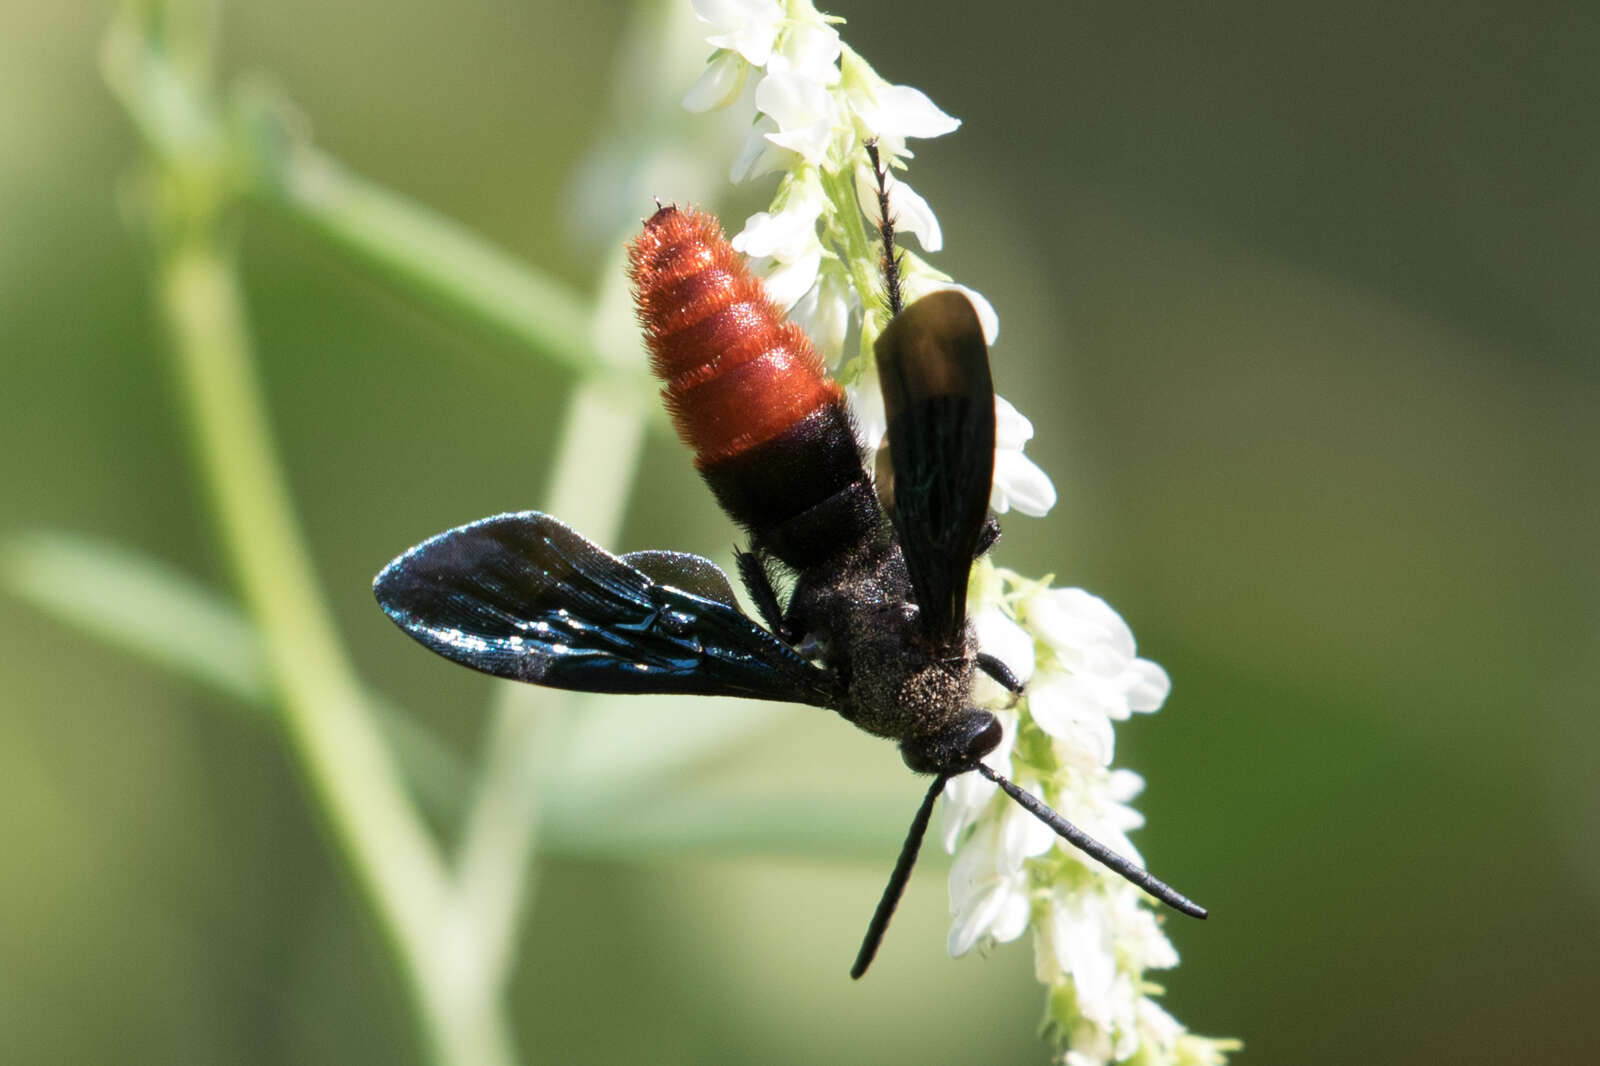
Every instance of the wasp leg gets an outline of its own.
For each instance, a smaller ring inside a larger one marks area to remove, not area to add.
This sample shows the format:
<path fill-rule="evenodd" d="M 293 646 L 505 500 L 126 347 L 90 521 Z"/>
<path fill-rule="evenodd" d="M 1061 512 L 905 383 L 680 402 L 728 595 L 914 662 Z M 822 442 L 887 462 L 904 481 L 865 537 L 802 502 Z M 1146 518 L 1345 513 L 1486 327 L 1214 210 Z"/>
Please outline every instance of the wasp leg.
<path fill-rule="evenodd" d="M 753 601 L 762 621 L 776 635 L 786 643 L 793 645 L 799 641 L 799 635 L 783 621 L 783 614 L 774 585 L 764 559 L 759 553 L 735 548 L 735 560 L 741 580 Z"/>
<path fill-rule="evenodd" d="M 977 656 L 976 663 L 977 667 L 1012 694 L 1014 698 L 1012 702 L 1024 692 L 1025 686 L 1005 664 L 993 655 L 980 652 Z"/>

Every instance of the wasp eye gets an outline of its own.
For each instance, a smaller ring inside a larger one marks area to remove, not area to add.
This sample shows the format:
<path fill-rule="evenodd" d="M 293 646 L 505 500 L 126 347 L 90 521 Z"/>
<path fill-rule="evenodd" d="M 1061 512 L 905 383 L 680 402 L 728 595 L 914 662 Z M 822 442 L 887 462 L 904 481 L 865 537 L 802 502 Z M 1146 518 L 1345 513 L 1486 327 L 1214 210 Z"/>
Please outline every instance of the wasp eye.
<path fill-rule="evenodd" d="M 980 711 L 981 718 L 976 719 L 975 723 L 982 723 L 979 729 L 969 737 L 962 754 L 974 765 L 999 745 L 1003 736 L 1003 730 L 998 720 L 992 713 Z"/>
<path fill-rule="evenodd" d="M 970 707 L 945 729 L 934 734 L 908 738 L 901 742 L 902 758 L 914 772 L 954 775 L 974 769 L 985 755 L 995 749 L 1002 739 L 1003 731 L 998 721 L 991 712 Z"/>

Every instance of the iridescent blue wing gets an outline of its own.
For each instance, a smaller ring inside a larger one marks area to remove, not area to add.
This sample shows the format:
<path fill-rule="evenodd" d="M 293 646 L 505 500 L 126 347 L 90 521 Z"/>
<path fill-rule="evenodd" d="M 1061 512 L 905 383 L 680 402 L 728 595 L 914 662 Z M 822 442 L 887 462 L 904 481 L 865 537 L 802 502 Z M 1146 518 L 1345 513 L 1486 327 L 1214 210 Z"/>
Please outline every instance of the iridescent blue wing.
<path fill-rule="evenodd" d="M 726 576 L 706 559 L 685 553 L 645 552 L 621 558 L 611 555 L 554 518 L 536 511 L 493 516 L 437 535 L 396 559 L 375 578 L 374 593 L 385 612 L 410 636 L 441 655 L 484 673 L 550 687 L 608 693 L 671 693 L 738 696 L 832 707 L 839 703 L 834 677 L 816 666 L 739 611 Z"/>
<path fill-rule="evenodd" d="M 921 298 L 900 312 L 877 339 L 875 349 L 885 405 L 893 480 L 889 512 L 902 547 L 925 634 L 941 647 L 959 647 L 965 635 L 965 605 L 970 567 L 985 524 L 993 479 L 996 431 L 993 388 L 983 330 L 968 298 L 954 291 L 940 291 Z"/>

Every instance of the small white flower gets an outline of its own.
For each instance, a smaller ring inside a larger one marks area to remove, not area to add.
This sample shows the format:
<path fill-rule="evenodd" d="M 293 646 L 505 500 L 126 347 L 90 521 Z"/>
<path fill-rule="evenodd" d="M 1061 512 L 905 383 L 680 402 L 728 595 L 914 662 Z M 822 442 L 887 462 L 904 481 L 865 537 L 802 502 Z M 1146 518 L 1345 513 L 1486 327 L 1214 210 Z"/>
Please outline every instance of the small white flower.
<path fill-rule="evenodd" d="M 1181 1024 L 1153 1000 L 1142 997 L 1138 1005 L 1138 1024 L 1142 1034 L 1141 1044 L 1155 1044 L 1160 1055 L 1169 1056 L 1174 1052 L 1177 1041 L 1184 1031 Z"/>
<path fill-rule="evenodd" d="M 1120 615 L 1102 599 L 1081 589 L 1043 589 L 1024 600 L 1024 608 L 1038 635 L 1060 655 L 1078 665 L 1103 672 L 1134 657 L 1136 645 L 1132 632 Z"/>
<path fill-rule="evenodd" d="M 1121 617 L 1103 600 L 1081 589 L 1046 589 L 1025 598 L 1018 608 L 1029 626 L 1049 646 L 1061 667 L 1071 673 L 1080 687 L 1080 694 L 1113 720 L 1125 720 L 1134 712 L 1153 712 L 1162 706 L 1171 688 L 1168 676 L 1158 664 L 1137 657 L 1133 634 Z"/>
<path fill-rule="evenodd" d="M 1058 888 L 1052 893 L 1046 919 L 1041 925 L 1041 935 L 1045 942 L 1042 955 L 1057 973 L 1069 973 L 1073 978 L 1080 1011 L 1093 1020 L 1102 1012 L 1112 992 L 1117 972 L 1115 950 L 1099 893 L 1066 892 Z"/>
<path fill-rule="evenodd" d="M 715 47 L 736 52 L 752 65 L 759 67 L 766 66 L 784 19 L 784 10 L 778 0 L 692 0 L 696 16 L 710 27 L 706 41 Z"/>
<path fill-rule="evenodd" d="M 1047 475 L 1023 453 L 1024 444 L 1033 436 L 1033 425 L 1008 401 L 996 394 L 996 459 L 990 506 L 999 515 L 1013 508 L 1024 514 L 1037 517 L 1046 514 L 1055 504 L 1057 497 L 1053 484 Z"/>
<path fill-rule="evenodd" d="M 836 258 L 825 258 L 821 261 L 816 282 L 789 310 L 789 318 L 804 329 L 825 361 L 831 365 L 837 364 L 843 351 L 852 313 L 858 305 L 846 271 Z"/>
<path fill-rule="evenodd" d="M 725 108 L 737 101 L 743 92 L 750 66 L 737 52 L 715 53 L 700 76 L 681 100 L 683 108 L 695 114 Z"/>
<path fill-rule="evenodd" d="M 911 87 L 891 85 L 879 76 L 852 51 L 846 50 L 843 59 L 844 82 L 851 110 L 867 137 L 876 139 L 885 155 L 894 158 L 910 158 L 905 142 L 908 137 L 931 138 L 950 133 L 960 126 L 960 122 L 937 107 L 924 93 Z"/>
<path fill-rule="evenodd" d="M 908 86 L 891 85 L 872 93 L 870 101 L 857 107 L 857 112 L 869 129 L 889 146 L 908 137 L 933 138 L 952 132 L 960 126 L 960 121 L 941 110 L 921 91 Z"/>
<path fill-rule="evenodd" d="M 814 181 L 801 180 L 792 184 L 780 211 L 776 213 L 760 212 L 750 217 L 743 230 L 732 239 L 731 246 L 753 259 L 752 268 L 762 277 L 770 298 L 787 311 L 815 286 L 824 251 L 815 229 L 825 205 L 825 199 Z"/>
<path fill-rule="evenodd" d="M 1073 677 L 1058 671 L 1051 671 L 1030 688 L 1028 695 L 1030 713 L 1034 720 L 1047 734 L 1063 742 L 1069 754 L 1082 753 L 1088 757 L 1088 766 L 1108 767 L 1114 755 L 1114 733 L 1110 718 L 1101 708 L 1083 697 L 1081 688 Z"/>
<path fill-rule="evenodd" d="M 822 253 L 819 247 L 790 262 L 774 261 L 770 264 L 756 264 L 769 298 L 786 312 L 814 287 L 821 262 Z"/>
<path fill-rule="evenodd" d="M 1013 941 L 1026 929 L 1031 910 L 1028 880 L 1024 862 L 1049 852 L 1055 840 L 1053 833 L 1021 808 L 1009 803 L 996 818 L 982 822 L 953 864 L 949 881 L 953 921 L 949 941 L 950 954 L 960 956 L 985 939 L 1001 942 Z"/>
<path fill-rule="evenodd" d="M 1170 1042 L 1170 1015 L 1147 1013 L 1136 976 L 1145 964 L 1130 957 L 1130 937 L 1145 937 L 1154 927 L 1154 916 L 1137 905 L 1137 896 L 1119 886 L 1104 892 L 1052 892 L 1044 918 L 1036 927 L 1036 976 L 1044 983 L 1054 983 L 1062 975 L 1071 976 L 1078 1013 L 1097 1031 L 1074 1049 L 1091 1057 L 1087 1061 L 1122 1061 L 1136 1054 L 1147 1039 L 1160 1046 Z M 1174 957 L 1158 930 L 1154 931 L 1166 950 L 1154 952 L 1160 958 Z"/>
<path fill-rule="evenodd" d="M 1085 1017 L 1098 1023 L 1103 1030 L 1114 1034 L 1112 1052 L 1114 1062 L 1127 1060 L 1140 1050 L 1141 1034 L 1137 1023 L 1138 1005 L 1143 998 L 1130 973 L 1123 969 L 1117 974 L 1109 994 L 1097 1004 L 1095 1014 L 1087 1009 L 1082 1010 Z"/>
<path fill-rule="evenodd" d="M 769 135 L 777 131 L 776 122 L 763 115 L 756 118 L 747 137 L 730 166 L 729 181 L 738 184 L 782 169 L 793 154 L 768 140 Z"/>
<path fill-rule="evenodd" d="M 995 833 L 991 826 L 981 826 L 952 868 L 950 886 L 953 919 L 948 940 L 948 951 L 954 958 L 965 954 L 986 936 L 1002 943 L 1016 938 L 1026 926 L 1029 906 L 1026 890 L 1026 874 L 1020 867 L 1005 873 L 998 872 L 999 865 L 995 858 Z"/>
<path fill-rule="evenodd" d="M 875 361 L 863 361 L 858 364 L 855 378 L 844 386 L 858 443 L 865 454 L 867 471 L 875 471 L 877 452 L 886 445 L 887 419 L 881 384 Z"/>
<path fill-rule="evenodd" d="M 779 53 L 788 70 L 826 87 L 836 86 L 841 76 L 839 66 L 842 44 L 838 31 L 830 24 L 819 22 L 801 22 L 793 25 L 779 49 Z"/>
<path fill-rule="evenodd" d="M 1056 808 L 1063 816 L 1113 851 L 1139 865 L 1143 865 L 1142 857 L 1126 833 L 1145 824 L 1143 815 L 1127 804 L 1143 790 L 1143 779 L 1131 770 L 1117 769 L 1096 778 L 1081 775 L 1077 787 L 1067 789 L 1054 796 Z M 1093 872 L 1110 877 L 1096 861 L 1064 841 L 1059 841 L 1059 852 Z"/>
<path fill-rule="evenodd" d="M 1154 912 L 1142 905 L 1138 893 L 1124 890 L 1118 885 L 1111 902 L 1112 920 L 1115 932 L 1114 938 L 1119 950 L 1141 969 L 1166 969 L 1179 965 L 1179 955 L 1164 934 Z"/>
<path fill-rule="evenodd" d="M 907 184 L 890 177 L 886 181 L 890 212 L 896 226 L 896 232 L 915 236 L 925 251 L 932 253 L 942 249 L 942 229 L 928 202 Z"/>
<path fill-rule="evenodd" d="M 1234 1039 L 1220 1039 L 1197 1036 L 1184 1031 L 1176 1041 L 1170 1061 L 1176 1066 L 1224 1066 L 1228 1054 L 1242 1047 L 1242 1042 Z"/>
<path fill-rule="evenodd" d="M 1026 683 L 1033 677 L 1035 662 L 1033 637 L 997 604 L 983 605 L 971 620 L 981 650 L 994 656 L 1007 665 L 1019 681 Z M 983 699 L 981 692 L 979 702 L 999 702 L 1007 699 L 1007 694 L 998 687 L 989 693 L 990 699 Z M 985 675 L 982 680 L 993 686 L 994 682 Z"/>
<path fill-rule="evenodd" d="M 838 110 L 836 102 L 825 86 L 802 73 L 778 69 L 767 74 L 757 86 L 755 100 L 758 110 L 772 119 L 778 130 L 766 134 L 766 139 L 775 145 L 798 153 L 805 162 L 813 166 L 822 164 L 833 137 Z"/>
<path fill-rule="evenodd" d="M 897 234 L 915 235 L 925 252 L 938 252 L 942 247 L 942 228 L 927 201 L 906 184 L 889 172 L 885 177 L 885 187 L 889 202 L 889 216 L 895 225 Z M 863 159 L 862 164 L 855 168 L 854 176 L 858 203 L 867 218 L 876 219 L 879 212 L 877 178 L 869 162 Z"/>
<path fill-rule="evenodd" d="M 742 231 L 734 236 L 730 242 L 735 249 L 753 258 L 768 257 L 791 261 L 822 247 L 815 230 L 826 204 L 825 197 L 815 181 L 794 182 L 778 213 L 758 212 L 748 219 Z"/>
<path fill-rule="evenodd" d="M 1105 1055 L 1094 1054 L 1078 1048 L 1074 1048 L 1066 1052 L 1062 1060 L 1064 1066 L 1106 1066 L 1109 1062 L 1109 1049 Z"/>

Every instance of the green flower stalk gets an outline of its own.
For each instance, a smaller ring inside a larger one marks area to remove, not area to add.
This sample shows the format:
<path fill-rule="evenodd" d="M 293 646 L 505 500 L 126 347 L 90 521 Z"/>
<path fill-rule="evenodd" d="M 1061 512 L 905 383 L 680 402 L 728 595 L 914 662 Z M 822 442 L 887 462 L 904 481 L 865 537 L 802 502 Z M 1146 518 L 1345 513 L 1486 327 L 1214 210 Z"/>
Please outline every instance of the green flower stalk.
<path fill-rule="evenodd" d="M 885 444 L 886 423 L 871 351 L 890 314 L 883 295 L 876 178 L 865 148 L 874 143 L 890 174 L 886 189 L 895 229 L 932 254 L 943 245 L 939 223 L 928 203 L 897 176 L 911 156 L 908 139 L 949 134 L 960 124 L 913 87 L 889 84 L 841 40 L 834 20 L 803 0 L 693 0 L 714 52 L 683 104 L 692 111 L 731 108 L 751 115 L 750 131 L 729 172 L 734 182 L 779 175 L 770 209 L 751 216 L 731 243 L 749 257 L 773 299 L 804 327 L 846 386 L 863 448 L 873 454 Z M 1046 1021 L 1067 1066 L 1136 1062 L 1143 1066 L 1219 1065 L 1238 1042 L 1194 1036 L 1159 1006 L 1147 974 L 1179 961 L 1149 897 L 1071 847 L 977 773 L 954 777 L 942 795 L 942 843 L 955 857 L 950 876 L 952 956 L 1033 933 L 1036 977 L 1048 987 Z M 1122 855 L 1140 861 L 1127 833 L 1144 822 L 1130 803 L 1144 787 L 1139 774 L 1113 767 L 1114 722 L 1161 708 L 1171 684 L 1159 665 L 1137 656 L 1133 633 L 1109 605 L 1089 593 L 1024 578 L 984 560 L 974 568 L 968 608 L 982 648 L 1006 662 L 1029 687 L 1020 701 L 980 676 L 973 697 L 1000 718 L 1006 739 L 985 761 Z M 1051 480 L 1022 453 L 1033 427 L 1014 407 L 997 396 L 997 450 L 991 508 L 1043 516 L 1056 501 Z M 983 295 L 956 283 L 913 251 L 901 250 L 902 287 L 907 303 L 938 289 L 959 289 L 974 303 L 990 345 L 998 338 L 999 318 Z"/>

